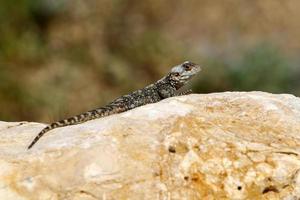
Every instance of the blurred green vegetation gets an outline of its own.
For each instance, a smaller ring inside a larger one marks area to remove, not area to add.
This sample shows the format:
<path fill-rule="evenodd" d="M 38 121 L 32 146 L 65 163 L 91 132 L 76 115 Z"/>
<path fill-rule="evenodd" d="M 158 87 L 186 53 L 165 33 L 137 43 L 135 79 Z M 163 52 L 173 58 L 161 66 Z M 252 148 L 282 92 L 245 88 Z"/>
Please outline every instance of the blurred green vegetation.
<path fill-rule="evenodd" d="M 88 1 L 46 0 L 0 0 L 0 120 L 9 121 L 39 121 L 50 122 L 100 106 L 121 95 L 145 86 L 160 78 L 173 66 L 186 60 L 190 60 L 203 65 L 203 70 L 193 83 L 194 92 L 202 93 L 228 91 L 246 91 L 257 90 L 278 93 L 291 93 L 300 96 L 300 62 L 299 58 L 300 44 L 297 40 L 300 33 L 298 22 L 300 15 L 300 2 L 292 0 L 288 2 L 254 0 L 250 2 L 229 0 L 225 3 L 221 0 L 211 1 L 207 0 L 182 2 L 151 0 L 140 1 L 136 0 L 92 0 Z"/>
<path fill-rule="evenodd" d="M 300 88 L 299 81 L 300 69 L 296 66 L 300 64 L 296 60 L 284 55 L 280 50 L 269 43 L 263 42 L 249 49 L 246 49 L 240 52 L 239 58 L 234 59 L 220 58 L 207 59 L 205 66 L 210 66 L 210 69 L 205 70 L 202 74 L 203 77 L 193 87 L 198 91 L 206 92 L 219 91 L 224 91 L 228 90 L 233 91 L 264 91 L 274 93 L 289 93 L 299 95 L 300 93 Z"/>

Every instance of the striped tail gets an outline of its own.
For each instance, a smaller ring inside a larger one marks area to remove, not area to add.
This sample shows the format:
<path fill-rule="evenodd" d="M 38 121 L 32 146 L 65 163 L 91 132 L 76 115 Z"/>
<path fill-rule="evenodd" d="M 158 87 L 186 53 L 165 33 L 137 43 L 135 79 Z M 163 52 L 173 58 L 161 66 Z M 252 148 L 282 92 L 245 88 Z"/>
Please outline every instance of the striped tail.
<path fill-rule="evenodd" d="M 28 147 L 27 149 L 33 148 L 32 147 L 44 134 L 54 128 L 51 128 L 52 125 L 50 125 L 48 126 L 41 131 L 34 139 Z"/>
<path fill-rule="evenodd" d="M 53 123 L 44 128 L 34 139 L 28 147 L 27 149 L 29 149 L 33 147 L 34 145 L 44 134 L 53 129 L 70 125 L 80 124 L 81 123 L 94 119 L 110 115 L 111 114 L 118 113 L 114 111 L 109 107 L 103 107 L 105 108 L 101 108 L 84 113 L 70 118 L 56 122 Z"/>

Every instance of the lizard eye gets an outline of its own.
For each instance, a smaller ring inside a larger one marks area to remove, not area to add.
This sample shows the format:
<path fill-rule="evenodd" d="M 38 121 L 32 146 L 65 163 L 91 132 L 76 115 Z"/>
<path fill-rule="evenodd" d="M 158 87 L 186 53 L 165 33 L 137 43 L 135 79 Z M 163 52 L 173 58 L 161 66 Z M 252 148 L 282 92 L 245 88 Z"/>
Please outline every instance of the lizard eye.
<path fill-rule="evenodd" d="M 175 75 L 173 76 L 179 77 L 181 75 L 177 72 L 173 74 Z"/>
<path fill-rule="evenodd" d="M 185 65 L 183 66 L 186 71 L 190 71 L 192 67 L 189 65 Z"/>

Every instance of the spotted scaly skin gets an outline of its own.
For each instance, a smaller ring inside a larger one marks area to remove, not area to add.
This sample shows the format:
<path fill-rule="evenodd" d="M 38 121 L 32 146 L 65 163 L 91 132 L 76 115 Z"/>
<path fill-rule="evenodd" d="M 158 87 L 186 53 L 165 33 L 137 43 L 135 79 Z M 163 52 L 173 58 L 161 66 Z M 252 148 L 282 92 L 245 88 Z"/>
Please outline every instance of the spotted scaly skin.
<path fill-rule="evenodd" d="M 44 128 L 34 139 L 28 147 L 28 149 L 32 148 L 35 143 L 46 133 L 51 130 L 56 128 L 61 127 L 78 124 L 91 120 L 107 116 L 118 113 L 124 112 L 131 109 L 151 103 L 155 103 L 163 99 L 175 96 L 178 96 L 190 93 L 192 92 L 190 90 L 180 93 L 176 92 L 184 85 L 195 75 L 201 70 L 200 66 L 191 62 L 187 61 L 183 63 L 172 68 L 170 72 L 166 76 L 159 80 L 155 83 L 148 86 L 142 89 L 133 92 L 127 95 L 122 96 L 116 99 L 106 106 L 89 111 L 51 124 Z"/>

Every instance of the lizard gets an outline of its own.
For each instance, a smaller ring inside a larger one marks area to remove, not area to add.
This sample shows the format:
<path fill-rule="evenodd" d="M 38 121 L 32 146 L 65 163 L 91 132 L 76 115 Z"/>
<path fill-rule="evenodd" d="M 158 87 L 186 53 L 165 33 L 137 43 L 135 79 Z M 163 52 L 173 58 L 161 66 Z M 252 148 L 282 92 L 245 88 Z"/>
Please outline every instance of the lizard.
<path fill-rule="evenodd" d="M 178 92 L 178 90 L 188 82 L 195 75 L 200 71 L 201 71 L 201 67 L 197 64 L 193 63 L 189 61 L 186 61 L 181 64 L 174 66 L 167 75 L 162 78 L 156 82 L 147 86 L 143 89 L 137 90 L 129 94 L 121 96 L 105 106 L 92 110 L 86 112 L 69 118 L 52 123 L 41 130 L 37 136 L 33 140 L 28 147 L 28 149 L 32 148 L 35 143 L 46 133 L 56 128 L 72 125 L 79 124 L 91 120 L 127 111 L 132 109 L 138 107 L 151 103 L 155 103 L 169 97 L 179 96 L 191 93 L 191 89 L 183 92 Z"/>

